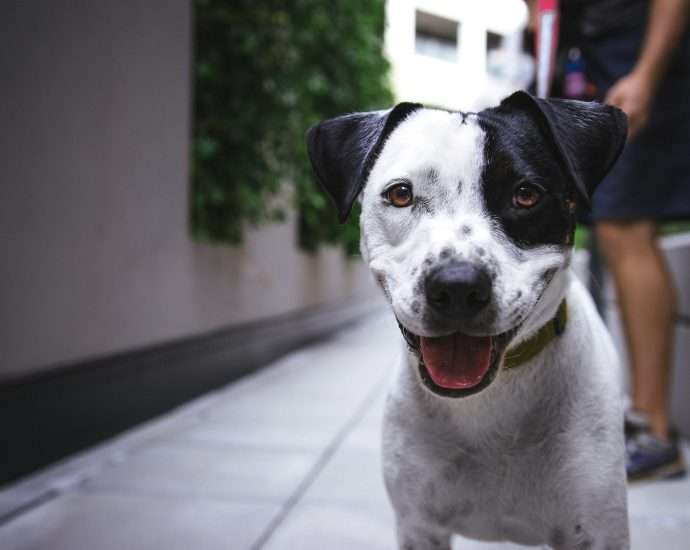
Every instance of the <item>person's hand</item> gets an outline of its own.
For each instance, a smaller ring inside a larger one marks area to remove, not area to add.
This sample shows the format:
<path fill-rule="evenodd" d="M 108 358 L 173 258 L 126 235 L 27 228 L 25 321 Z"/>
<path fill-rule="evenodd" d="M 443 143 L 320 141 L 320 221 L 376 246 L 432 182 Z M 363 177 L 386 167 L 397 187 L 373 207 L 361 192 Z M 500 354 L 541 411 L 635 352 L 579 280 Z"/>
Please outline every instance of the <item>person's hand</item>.
<path fill-rule="evenodd" d="M 619 108 L 625 112 L 628 117 L 628 138 L 633 139 L 644 127 L 647 123 L 648 119 L 654 91 L 652 83 L 641 74 L 634 71 L 617 81 L 610 89 L 605 99 L 605 102 Z"/>

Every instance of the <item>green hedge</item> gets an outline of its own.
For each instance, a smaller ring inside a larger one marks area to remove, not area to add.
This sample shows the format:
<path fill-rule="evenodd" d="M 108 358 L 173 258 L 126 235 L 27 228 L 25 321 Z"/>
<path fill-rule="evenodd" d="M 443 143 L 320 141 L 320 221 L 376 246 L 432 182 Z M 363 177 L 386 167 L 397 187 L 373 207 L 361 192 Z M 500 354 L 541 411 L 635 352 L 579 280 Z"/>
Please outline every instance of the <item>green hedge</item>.
<path fill-rule="evenodd" d="M 242 239 L 243 226 L 281 218 L 285 214 L 269 199 L 287 184 L 294 185 L 293 199 L 299 215 L 299 240 L 304 249 L 313 250 L 322 242 L 340 243 L 351 253 L 357 250 L 358 233 L 357 212 L 344 227 L 337 224 L 335 211 L 317 187 L 309 168 L 304 142 L 305 130 L 319 120 L 347 112 L 382 108 L 393 103 L 388 84 L 388 65 L 382 54 L 384 22 L 384 0 L 378 0 L 196 0 L 195 5 L 194 126 L 192 160 L 192 190 L 191 211 L 192 233 L 196 238 L 213 242 L 236 243 Z"/>

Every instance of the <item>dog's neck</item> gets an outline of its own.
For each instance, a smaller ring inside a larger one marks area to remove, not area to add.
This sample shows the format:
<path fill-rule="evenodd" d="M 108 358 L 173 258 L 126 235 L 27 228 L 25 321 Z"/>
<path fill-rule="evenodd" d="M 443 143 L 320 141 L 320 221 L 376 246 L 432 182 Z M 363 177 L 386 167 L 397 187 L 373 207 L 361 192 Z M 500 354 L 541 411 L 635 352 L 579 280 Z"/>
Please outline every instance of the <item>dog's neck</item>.
<path fill-rule="evenodd" d="M 510 347 L 514 348 L 527 341 L 535 335 L 544 326 L 557 316 L 559 306 L 563 301 L 568 286 L 571 280 L 572 275 L 569 268 L 564 268 L 556 273 L 546 289 L 536 304 L 532 313 L 528 316 L 516 335 Z"/>

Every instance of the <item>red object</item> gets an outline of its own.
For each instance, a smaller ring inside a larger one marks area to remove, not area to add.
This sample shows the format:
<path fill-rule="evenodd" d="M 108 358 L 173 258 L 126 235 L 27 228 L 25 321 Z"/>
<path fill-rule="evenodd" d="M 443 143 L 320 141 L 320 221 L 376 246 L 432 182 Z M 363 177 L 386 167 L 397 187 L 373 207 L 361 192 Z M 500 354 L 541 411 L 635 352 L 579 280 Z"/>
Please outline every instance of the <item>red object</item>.
<path fill-rule="evenodd" d="M 537 0 L 537 21 L 535 37 L 536 67 L 536 85 L 538 97 L 547 97 L 553 79 L 558 41 L 559 19 L 559 0 Z"/>
<path fill-rule="evenodd" d="M 421 337 L 420 344 L 425 366 L 431 378 L 436 385 L 448 389 L 467 389 L 478 385 L 486 375 L 491 365 L 492 338 L 488 336 L 482 337 L 475 337 L 458 333 L 435 338 Z"/>

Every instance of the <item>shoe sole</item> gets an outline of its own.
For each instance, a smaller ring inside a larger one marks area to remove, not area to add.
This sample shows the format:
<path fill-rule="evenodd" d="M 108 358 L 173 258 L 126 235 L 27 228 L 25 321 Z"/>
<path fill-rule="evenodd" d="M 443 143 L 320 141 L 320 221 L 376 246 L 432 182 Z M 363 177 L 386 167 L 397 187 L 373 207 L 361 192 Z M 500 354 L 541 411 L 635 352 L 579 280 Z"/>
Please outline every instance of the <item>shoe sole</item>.
<path fill-rule="evenodd" d="M 687 473 L 687 468 L 683 457 L 679 457 L 676 461 L 658 468 L 652 471 L 628 476 L 628 482 L 632 483 L 648 482 L 675 479 L 680 479 L 685 477 Z"/>

